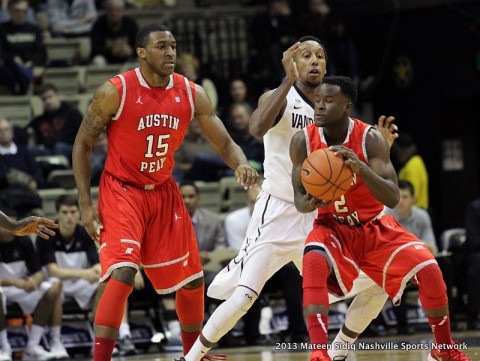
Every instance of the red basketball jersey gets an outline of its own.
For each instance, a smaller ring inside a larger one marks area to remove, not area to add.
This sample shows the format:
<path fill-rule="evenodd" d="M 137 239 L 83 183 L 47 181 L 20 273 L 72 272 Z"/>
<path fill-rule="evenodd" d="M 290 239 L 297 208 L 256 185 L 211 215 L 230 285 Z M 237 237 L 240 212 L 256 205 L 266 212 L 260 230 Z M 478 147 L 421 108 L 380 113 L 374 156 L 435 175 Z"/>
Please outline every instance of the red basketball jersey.
<path fill-rule="evenodd" d="M 354 174 L 352 184 L 348 191 L 338 199 L 334 200 L 328 207 L 318 209 L 318 218 L 317 222 L 323 218 L 333 216 L 339 223 L 352 225 L 356 225 L 372 219 L 380 213 L 383 209 L 384 205 L 375 199 L 368 188 L 364 183 L 359 175 Z M 343 145 L 347 148 L 352 149 L 360 160 L 368 164 L 368 158 L 366 152 L 365 140 L 367 133 L 371 126 L 357 119 L 351 119 L 347 135 Z M 308 154 L 318 149 L 325 148 L 329 146 L 326 142 L 323 128 L 311 124 L 304 128 Z"/>
<path fill-rule="evenodd" d="M 166 88 L 155 88 L 150 86 L 142 76 L 140 67 L 118 75 L 109 81 L 118 88 L 120 99 L 119 110 L 107 126 L 108 154 L 105 165 L 105 170 L 122 181 L 134 184 L 142 187 L 150 185 L 160 185 L 171 176 L 174 165 L 173 155 L 182 142 L 194 112 L 195 96 L 195 85 L 184 77 L 175 73 L 170 76 L 170 81 Z"/>

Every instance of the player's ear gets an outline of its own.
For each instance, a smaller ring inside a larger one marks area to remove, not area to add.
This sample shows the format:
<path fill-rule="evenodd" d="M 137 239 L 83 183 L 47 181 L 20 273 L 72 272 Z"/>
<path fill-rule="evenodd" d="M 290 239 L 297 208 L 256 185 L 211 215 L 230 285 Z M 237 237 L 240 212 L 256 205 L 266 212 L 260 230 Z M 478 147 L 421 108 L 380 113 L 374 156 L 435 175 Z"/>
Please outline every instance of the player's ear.
<path fill-rule="evenodd" d="M 345 105 L 345 110 L 346 112 L 350 112 L 351 111 L 353 107 L 353 103 L 351 102 L 347 102 Z"/>
<path fill-rule="evenodd" d="M 145 48 L 137 47 L 136 50 L 137 56 L 142 59 L 145 59 L 146 57 L 146 55 Z"/>

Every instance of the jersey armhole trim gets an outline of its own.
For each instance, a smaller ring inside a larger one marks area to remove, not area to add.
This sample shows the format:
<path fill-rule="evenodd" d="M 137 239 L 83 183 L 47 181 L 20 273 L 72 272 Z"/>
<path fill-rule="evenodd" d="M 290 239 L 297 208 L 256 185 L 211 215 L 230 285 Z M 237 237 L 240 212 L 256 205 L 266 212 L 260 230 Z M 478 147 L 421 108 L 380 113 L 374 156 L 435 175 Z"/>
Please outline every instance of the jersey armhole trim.
<path fill-rule="evenodd" d="M 304 133 L 305 137 L 306 145 L 307 157 L 309 156 L 311 152 L 310 145 L 310 141 L 308 133 L 306 127 L 302 129 Z"/>
<path fill-rule="evenodd" d="M 118 119 L 120 116 L 124 107 L 126 96 L 126 83 L 125 79 L 123 75 L 119 74 L 118 77 L 120 78 L 122 85 L 122 96 L 119 107 L 118 111 L 112 119 L 113 120 L 118 120 Z"/>
<path fill-rule="evenodd" d="M 189 82 L 189 81 L 185 76 L 184 79 L 187 91 L 190 104 L 191 108 L 191 119 L 193 118 L 194 114 L 194 105 L 192 93 L 191 88 Z"/>
<path fill-rule="evenodd" d="M 367 164 L 369 163 L 368 158 L 367 152 L 366 149 L 366 137 L 370 129 L 374 127 L 371 126 L 367 126 L 362 137 L 362 151 L 363 153 Z"/>

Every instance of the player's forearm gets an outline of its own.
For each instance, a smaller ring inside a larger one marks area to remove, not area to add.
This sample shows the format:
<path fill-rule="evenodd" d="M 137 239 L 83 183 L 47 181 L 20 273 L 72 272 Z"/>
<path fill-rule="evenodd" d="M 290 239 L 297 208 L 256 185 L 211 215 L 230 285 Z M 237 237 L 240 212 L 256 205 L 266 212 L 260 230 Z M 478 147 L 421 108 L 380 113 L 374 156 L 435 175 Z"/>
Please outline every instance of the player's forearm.
<path fill-rule="evenodd" d="M 38 288 L 42 281 L 43 283 L 44 279 L 44 276 L 42 271 L 39 271 L 33 274 L 33 275 L 28 278 L 31 279 L 35 285 L 35 288 Z"/>
<path fill-rule="evenodd" d="M 257 138 L 262 138 L 274 124 L 275 121 L 279 115 L 285 101 L 287 95 L 294 83 L 291 79 L 286 78 L 276 90 L 272 92 L 270 96 L 264 100 L 252 114 L 250 120 L 249 130 L 251 134 Z"/>
<path fill-rule="evenodd" d="M 239 165 L 244 164 L 248 164 L 248 161 L 244 153 L 240 147 L 232 140 L 230 140 L 229 143 L 224 146 L 220 151 L 222 157 L 225 162 L 231 169 L 235 170 Z"/>
<path fill-rule="evenodd" d="M 365 184 L 369 189 L 373 196 L 380 202 L 388 207 L 392 209 L 396 207 L 400 199 L 400 195 L 398 189 L 396 185 L 393 181 L 383 178 L 376 174 L 372 169 L 367 166 L 365 166 L 359 174 Z"/>
<path fill-rule="evenodd" d="M 12 232 L 16 231 L 15 230 L 15 222 L 2 212 L 0 210 L 0 228 Z"/>
<path fill-rule="evenodd" d="M 74 145 L 72 153 L 72 158 L 73 168 L 79 199 L 80 208 L 90 206 L 92 203 L 90 187 L 90 180 L 92 148 L 86 144 L 81 142 L 77 139 Z"/>
<path fill-rule="evenodd" d="M 306 201 L 304 198 L 304 194 L 299 193 L 295 191 L 294 202 L 295 206 L 298 212 L 303 213 L 310 213 L 312 212 L 317 208 L 311 204 L 312 203 Z"/>

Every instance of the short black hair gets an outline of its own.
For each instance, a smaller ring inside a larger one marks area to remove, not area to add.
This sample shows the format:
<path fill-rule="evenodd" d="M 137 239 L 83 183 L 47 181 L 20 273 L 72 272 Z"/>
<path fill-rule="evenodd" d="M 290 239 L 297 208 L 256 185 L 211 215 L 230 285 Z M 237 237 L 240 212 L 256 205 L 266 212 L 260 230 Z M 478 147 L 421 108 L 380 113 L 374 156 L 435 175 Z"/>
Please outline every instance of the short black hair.
<path fill-rule="evenodd" d="M 406 180 L 400 180 L 398 183 L 398 185 L 399 189 L 404 190 L 408 190 L 413 197 L 415 195 L 415 191 L 414 187 L 412 183 Z"/>
<path fill-rule="evenodd" d="M 336 85 L 340 87 L 343 95 L 350 99 L 350 101 L 355 105 L 357 98 L 358 91 L 357 93 L 357 88 L 353 81 L 350 77 L 340 76 L 330 76 L 323 79 L 323 84 L 327 84 Z"/>
<path fill-rule="evenodd" d="M 195 183 L 194 181 L 186 180 L 182 182 L 181 182 L 179 186 L 179 189 L 185 186 L 192 186 L 195 190 L 196 194 L 199 195 L 199 189 Z"/>
<path fill-rule="evenodd" d="M 320 40 L 320 39 L 314 36 L 308 35 L 304 36 L 303 36 L 296 41 L 298 42 L 313 41 L 318 43 L 322 48 L 324 50 L 325 56 L 325 60 L 327 60 L 327 52 L 325 47 L 321 41 Z"/>
<path fill-rule="evenodd" d="M 57 94 L 58 94 L 58 89 L 54 84 L 50 83 L 46 83 L 39 87 L 38 94 L 41 96 L 47 92 L 52 91 Z"/>
<path fill-rule="evenodd" d="M 166 31 L 171 32 L 169 28 L 162 24 L 158 23 L 152 23 L 143 26 L 139 29 L 136 36 L 135 47 L 138 48 L 145 48 L 147 44 L 149 39 L 150 33 L 159 31 L 162 32 Z"/>
<path fill-rule="evenodd" d="M 70 194 L 65 194 L 58 197 L 55 202 L 55 206 L 57 213 L 61 207 L 62 206 L 75 206 L 79 208 L 78 198 L 76 195 Z"/>

